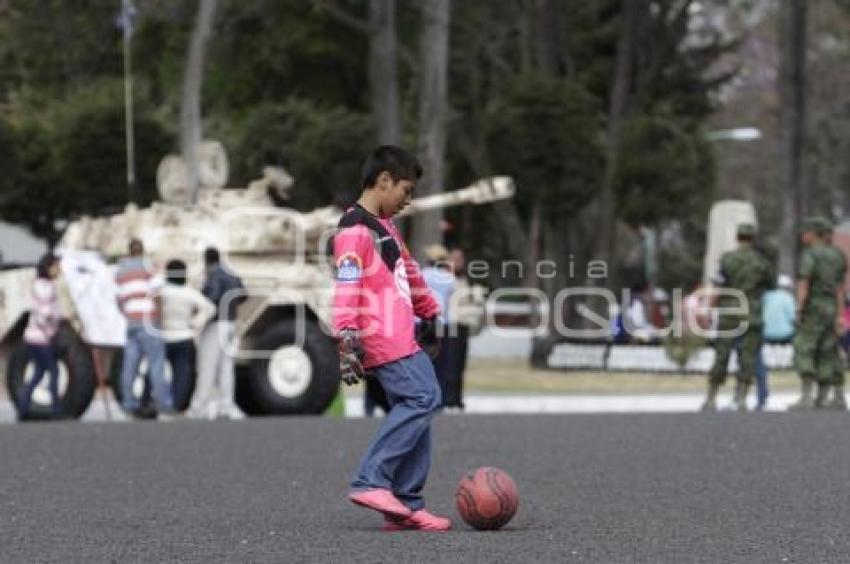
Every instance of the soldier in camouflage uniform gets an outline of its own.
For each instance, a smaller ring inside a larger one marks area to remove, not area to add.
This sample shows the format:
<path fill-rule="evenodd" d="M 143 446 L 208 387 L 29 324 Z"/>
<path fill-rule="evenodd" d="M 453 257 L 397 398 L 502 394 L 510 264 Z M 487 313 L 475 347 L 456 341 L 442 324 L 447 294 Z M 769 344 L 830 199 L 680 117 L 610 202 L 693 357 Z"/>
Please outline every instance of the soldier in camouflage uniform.
<path fill-rule="evenodd" d="M 844 391 L 845 377 L 845 369 L 844 362 L 842 358 L 840 342 L 837 339 L 836 356 L 835 364 L 836 368 L 834 377 L 831 383 L 834 394 L 832 400 L 825 403 L 824 407 L 843 411 L 847 411 L 847 404 Z M 832 243 L 833 229 L 832 222 L 824 221 L 824 241 L 828 249 L 835 257 L 836 261 L 844 261 L 846 264 L 846 257 L 843 251 L 841 250 Z M 839 337 L 846 329 L 845 327 L 837 328 Z M 841 312 L 843 307 L 843 303 L 839 304 L 838 315 L 841 316 Z"/>
<path fill-rule="evenodd" d="M 847 266 L 844 254 L 825 243 L 832 226 L 826 219 L 818 217 L 808 217 L 801 224 L 801 238 L 805 247 L 801 255 L 798 272 L 797 299 L 797 326 L 794 339 L 794 363 L 801 379 L 802 390 L 800 399 L 788 408 L 793 409 L 808 409 L 826 406 L 831 385 L 839 384 L 834 407 L 841 408 L 845 405 L 842 381 L 836 382 L 838 373 L 841 369 L 838 347 L 838 335 L 841 330 L 842 288 Z M 818 386 L 817 397 L 813 397 L 815 381 Z"/>
<path fill-rule="evenodd" d="M 730 332 L 742 326 L 746 327 L 744 333 L 737 337 L 718 336 L 715 340 L 715 362 L 709 375 L 709 384 L 707 396 L 702 407 L 702 411 L 715 411 L 717 395 L 727 376 L 729 358 L 733 349 L 737 349 L 739 366 L 734 397 L 735 405 L 739 411 L 746 411 L 746 398 L 748 390 L 754 381 L 757 356 L 760 352 L 762 341 L 762 295 L 773 286 L 774 276 L 773 267 L 766 256 L 753 247 L 757 227 L 751 224 L 740 224 L 737 230 L 738 248 L 721 256 L 719 278 L 716 282 L 722 288 L 738 290 L 746 297 L 746 303 L 741 305 L 739 297 L 720 295 L 714 304 L 719 308 L 740 308 L 741 313 L 725 312 L 721 309 L 718 325 L 718 331 Z"/>

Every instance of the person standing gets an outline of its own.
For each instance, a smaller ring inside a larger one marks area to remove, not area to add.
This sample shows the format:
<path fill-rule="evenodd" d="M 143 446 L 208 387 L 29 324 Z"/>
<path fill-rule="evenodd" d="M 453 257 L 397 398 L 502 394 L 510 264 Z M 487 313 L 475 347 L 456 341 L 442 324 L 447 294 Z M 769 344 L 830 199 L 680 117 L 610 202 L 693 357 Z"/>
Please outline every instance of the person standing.
<path fill-rule="evenodd" d="M 133 393 L 133 384 L 138 374 L 143 356 L 147 358 L 149 374 L 158 411 L 164 415 L 173 411 L 173 401 L 169 385 L 165 379 L 164 367 L 165 359 L 165 345 L 159 333 L 161 313 L 161 299 L 158 295 L 162 282 L 149 265 L 144 255 L 144 246 L 140 239 L 132 239 L 129 245 L 129 257 L 120 261 L 116 278 L 118 289 L 118 305 L 127 322 L 126 342 L 124 352 L 121 375 L 122 407 L 127 413 L 136 414 L 140 408 L 139 400 Z"/>
<path fill-rule="evenodd" d="M 642 281 L 631 286 L 628 295 L 628 302 L 623 304 L 622 325 L 623 331 L 615 338 L 615 342 L 634 342 L 649 343 L 655 336 L 654 326 L 650 323 L 647 311 L 646 301 L 648 297 L 648 286 Z"/>
<path fill-rule="evenodd" d="M 752 246 L 757 231 L 755 225 L 747 223 L 737 226 L 738 249 L 722 254 L 718 282 L 720 289 L 737 290 L 746 300 L 742 305 L 737 296 L 722 293 L 715 302 L 719 312 L 718 330 L 721 334 L 714 339 L 715 361 L 710 373 L 707 395 L 702 407 L 702 411 L 715 411 L 717 394 L 727 378 L 729 358 L 733 349 L 737 349 L 739 366 L 734 396 L 734 404 L 738 411 L 746 411 L 746 399 L 748 390 L 756 377 L 756 368 L 761 351 L 763 318 L 762 313 L 762 296 L 773 284 L 773 268 L 767 258 Z M 734 331 L 740 327 L 744 327 L 743 334 L 735 337 L 723 335 L 721 333 Z"/>
<path fill-rule="evenodd" d="M 53 418 L 59 418 L 64 414 L 58 393 L 58 385 L 59 371 L 56 351 L 52 342 L 58 332 L 61 319 L 61 313 L 56 286 L 54 282 L 59 273 L 59 259 L 50 252 L 41 258 L 37 267 L 37 274 L 31 289 L 32 306 L 24 334 L 24 339 L 29 359 L 36 364 L 34 373 L 30 381 L 25 383 L 17 399 L 18 417 L 20 421 L 26 419 L 29 414 L 32 393 L 42 380 L 46 372 L 49 373 L 49 386 Z"/>
<path fill-rule="evenodd" d="M 444 405 L 451 408 L 465 409 L 463 398 L 464 376 L 467 362 L 469 338 L 479 333 L 483 325 L 485 309 L 486 291 L 484 287 L 479 285 L 470 285 L 465 274 L 465 257 L 462 249 L 456 248 L 450 251 L 449 259 L 455 279 L 454 288 L 447 307 L 447 317 L 450 328 L 448 337 L 443 344 L 443 348 L 447 348 L 447 384 Z"/>
<path fill-rule="evenodd" d="M 422 269 L 422 276 L 442 312 L 447 313 L 449 300 L 455 288 L 455 278 L 449 262 L 449 255 L 447 250 L 442 244 L 431 244 L 424 249 L 424 255 L 427 261 L 427 266 Z M 439 351 L 433 359 L 437 379 L 440 385 L 443 405 L 448 406 L 447 401 L 449 388 L 454 386 L 454 375 L 451 367 L 453 350 L 452 345 L 449 344 L 453 337 L 450 333 L 448 328 L 449 318 L 445 315 L 438 323 L 437 335 L 440 339 Z"/>
<path fill-rule="evenodd" d="M 423 172 L 416 157 L 395 146 L 380 146 L 369 154 L 363 168 L 360 198 L 342 217 L 332 246 L 336 270 L 333 301 L 333 328 L 338 340 L 341 378 L 350 386 L 366 377 L 367 371 L 373 374 L 387 393 L 391 407 L 365 454 L 351 483 L 348 497 L 351 502 L 384 514 L 386 530 L 412 529 L 444 532 L 452 527 L 449 519 L 431 514 L 425 508 L 422 492 L 430 469 L 432 444 L 431 421 L 441 405 L 441 394 L 432 362 L 416 341 L 414 319 L 419 316 L 424 333 L 430 333 L 441 311 L 391 218 L 409 204 L 415 183 Z"/>
<path fill-rule="evenodd" d="M 195 339 L 201 330 L 215 314 L 216 309 L 212 302 L 197 290 L 186 285 L 187 269 L 185 262 L 178 260 L 171 260 L 166 265 L 166 282 L 160 293 L 162 304 L 162 334 L 166 344 L 166 354 L 172 369 L 172 390 L 174 407 L 178 411 L 185 410 L 188 406 L 193 388 L 192 373 L 195 369 L 196 359 Z"/>
<path fill-rule="evenodd" d="M 847 404 L 844 391 L 845 379 L 845 368 L 841 353 L 842 348 L 841 340 L 847 327 L 843 309 L 839 306 L 839 315 L 842 320 L 840 328 L 837 328 L 838 336 L 835 363 L 835 369 L 833 381 L 831 383 L 833 390 L 833 395 L 832 400 L 824 402 L 824 407 L 843 411 L 847 411 Z M 824 233 L 824 241 L 828 250 L 831 254 L 832 258 L 836 263 L 844 262 L 846 266 L 846 257 L 843 251 L 833 244 L 833 225 L 825 218 L 819 218 L 823 225 Z M 842 294 L 842 307 L 845 303 L 844 293 L 844 280 L 842 279 L 840 286 L 840 290 Z"/>
<path fill-rule="evenodd" d="M 763 295 L 763 338 L 765 343 L 772 344 L 780 344 L 790 342 L 794 335 L 795 305 L 793 294 L 793 282 L 790 276 L 780 275 L 777 279 L 776 287 Z M 766 406 L 769 395 L 768 374 L 767 367 L 762 355 L 758 356 L 756 371 L 757 399 L 757 410 L 763 410 Z"/>
<path fill-rule="evenodd" d="M 213 419 L 219 417 L 231 419 L 243 419 L 244 415 L 235 404 L 234 366 L 230 351 L 235 347 L 235 321 L 239 305 L 245 300 L 244 286 L 241 279 L 220 265 L 220 252 L 215 248 L 207 248 L 204 253 L 206 276 L 202 290 L 202 294 L 215 305 L 216 311 L 211 321 L 202 331 L 199 344 L 198 375 L 195 391 L 189 411 L 191 417 Z"/>
<path fill-rule="evenodd" d="M 838 336 L 842 329 L 843 284 L 847 266 L 843 253 L 833 251 L 827 243 L 831 225 L 824 217 L 806 217 L 801 224 L 801 238 L 804 248 L 800 258 L 796 293 L 797 327 L 794 339 L 794 365 L 801 379 L 801 395 L 798 401 L 788 407 L 793 410 L 800 410 L 825 407 L 831 387 L 836 383 L 840 364 L 838 349 Z M 839 403 L 844 402 L 843 381 L 835 385 Z M 817 382 L 817 396 L 812 395 Z"/>
<path fill-rule="evenodd" d="M 763 300 L 764 336 L 765 341 L 771 343 L 789 343 L 794 336 L 795 306 L 793 291 L 793 281 L 789 275 L 780 275 L 777 279 L 777 287 L 765 293 Z"/>

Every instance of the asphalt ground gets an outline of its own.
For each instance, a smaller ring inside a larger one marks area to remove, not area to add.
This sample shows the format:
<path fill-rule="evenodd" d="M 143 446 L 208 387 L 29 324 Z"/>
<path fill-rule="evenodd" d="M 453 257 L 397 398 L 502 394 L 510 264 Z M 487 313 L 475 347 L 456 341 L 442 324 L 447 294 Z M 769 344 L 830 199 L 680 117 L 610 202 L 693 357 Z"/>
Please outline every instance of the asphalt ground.
<path fill-rule="evenodd" d="M 518 516 L 501 532 L 476 532 L 461 523 L 450 533 L 379 532 L 380 517 L 345 501 L 346 483 L 378 421 L 322 418 L 283 418 L 230 422 L 36 423 L 1 427 L 0 562 L 796 562 L 850 562 L 850 446 L 847 413 L 721 414 L 441 416 L 435 423 L 435 461 L 426 493 L 431 510 L 457 518 L 451 496 L 462 472 L 485 464 L 501 467 L 514 476 L 522 495 Z"/>

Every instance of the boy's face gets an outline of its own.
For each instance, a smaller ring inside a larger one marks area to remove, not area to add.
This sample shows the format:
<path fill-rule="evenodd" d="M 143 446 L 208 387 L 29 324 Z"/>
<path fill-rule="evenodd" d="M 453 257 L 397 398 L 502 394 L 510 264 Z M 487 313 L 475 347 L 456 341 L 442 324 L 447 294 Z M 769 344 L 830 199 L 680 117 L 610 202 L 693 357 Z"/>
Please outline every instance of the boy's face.
<path fill-rule="evenodd" d="M 378 181 L 378 186 L 380 197 L 380 211 L 382 217 L 391 217 L 397 214 L 410 204 L 414 187 L 414 182 L 407 180 L 403 180 L 394 181 L 392 177 L 386 172 L 382 172 L 379 176 Z"/>

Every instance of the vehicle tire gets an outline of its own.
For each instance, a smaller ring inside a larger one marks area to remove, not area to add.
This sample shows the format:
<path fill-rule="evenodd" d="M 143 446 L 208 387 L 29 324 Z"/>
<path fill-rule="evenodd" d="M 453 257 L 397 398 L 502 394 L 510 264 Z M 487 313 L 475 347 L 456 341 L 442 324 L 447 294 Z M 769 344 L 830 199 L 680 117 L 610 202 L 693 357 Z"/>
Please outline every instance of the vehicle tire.
<path fill-rule="evenodd" d="M 144 378 L 143 382 L 138 380 L 134 386 L 137 396 L 141 395 L 140 405 L 141 409 L 135 415 L 144 418 L 156 416 L 156 411 L 152 397 L 152 386 L 147 370 L 145 373 L 137 375 L 137 380 Z M 109 383 L 118 402 L 122 404 L 123 392 L 121 388 L 121 373 L 123 362 L 123 350 L 118 350 L 114 355 L 110 366 Z M 189 408 L 196 383 L 197 374 L 194 349 L 193 348 L 190 364 L 191 368 L 185 397 L 173 397 L 175 410 L 182 412 Z M 171 353 L 166 344 L 165 372 L 166 380 L 171 383 L 173 379 L 173 370 L 171 364 Z"/>
<path fill-rule="evenodd" d="M 56 346 L 60 372 L 59 383 L 59 393 L 64 417 L 79 418 L 85 413 L 93 397 L 96 385 L 91 353 L 70 326 L 62 326 L 54 342 Z M 21 342 L 13 346 L 8 358 L 7 371 L 7 388 L 10 399 L 17 405 L 17 399 L 34 366 L 29 357 L 25 343 Z M 34 392 L 26 420 L 46 420 L 53 419 L 48 386 L 49 377 L 47 373 Z"/>
<path fill-rule="evenodd" d="M 140 419 L 152 419 L 156 418 L 157 414 L 152 397 L 152 386 L 146 370 L 144 373 L 137 374 L 133 389 L 139 401 L 140 408 L 131 415 Z M 109 383 L 115 398 L 119 405 L 123 406 L 123 392 L 121 384 L 121 374 L 123 362 L 123 349 L 119 349 L 113 356 L 109 371 Z"/>
<path fill-rule="evenodd" d="M 255 399 L 253 389 L 250 383 L 252 371 L 252 366 L 238 365 L 234 367 L 235 375 L 235 402 L 240 409 L 248 416 L 260 416 L 265 414 Z"/>
<path fill-rule="evenodd" d="M 257 339 L 256 348 L 262 351 L 271 351 L 271 357 L 253 360 L 242 373 L 242 385 L 246 387 L 249 407 L 255 408 L 258 413 L 266 415 L 290 415 L 323 414 L 338 393 L 340 382 L 337 348 L 332 338 L 327 335 L 313 322 L 305 321 L 302 345 L 295 344 L 297 334 L 295 320 L 284 320 L 273 326 Z"/>

